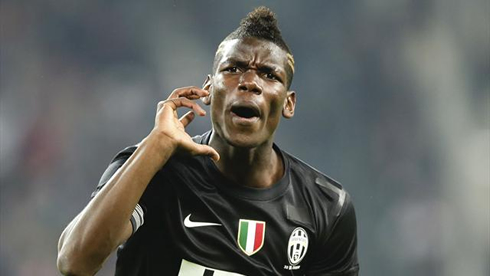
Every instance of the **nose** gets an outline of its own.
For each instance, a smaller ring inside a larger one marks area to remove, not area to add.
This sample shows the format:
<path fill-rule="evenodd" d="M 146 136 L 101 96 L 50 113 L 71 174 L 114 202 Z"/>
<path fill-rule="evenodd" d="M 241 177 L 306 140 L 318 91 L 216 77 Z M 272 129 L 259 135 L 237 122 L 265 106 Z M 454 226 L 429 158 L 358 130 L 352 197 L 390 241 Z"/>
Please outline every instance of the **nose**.
<path fill-rule="evenodd" d="M 262 93 L 262 89 L 258 83 L 257 84 L 258 78 L 257 73 L 253 70 L 248 70 L 242 74 L 240 78 L 240 83 L 239 81 L 238 89 L 241 91 L 247 92 L 251 92 L 256 94 L 260 94 Z"/>

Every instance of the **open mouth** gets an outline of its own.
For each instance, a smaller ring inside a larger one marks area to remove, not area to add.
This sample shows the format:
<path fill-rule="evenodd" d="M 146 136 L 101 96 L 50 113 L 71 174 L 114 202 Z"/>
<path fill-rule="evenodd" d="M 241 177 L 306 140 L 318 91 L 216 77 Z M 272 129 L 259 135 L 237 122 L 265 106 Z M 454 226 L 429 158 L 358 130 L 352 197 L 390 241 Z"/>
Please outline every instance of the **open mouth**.
<path fill-rule="evenodd" d="M 244 118 L 249 119 L 257 117 L 260 117 L 260 113 L 258 109 L 256 107 L 252 106 L 243 106 L 237 105 L 239 106 L 232 106 L 231 111 L 231 112 L 240 117 Z"/>

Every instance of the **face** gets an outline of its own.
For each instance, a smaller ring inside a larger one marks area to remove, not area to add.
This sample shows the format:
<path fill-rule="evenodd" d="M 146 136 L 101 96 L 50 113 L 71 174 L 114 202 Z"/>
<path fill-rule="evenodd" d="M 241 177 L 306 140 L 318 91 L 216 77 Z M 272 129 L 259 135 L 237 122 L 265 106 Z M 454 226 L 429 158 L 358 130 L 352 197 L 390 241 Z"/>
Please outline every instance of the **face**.
<path fill-rule="evenodd" d="M 221 57 L 217 63 L 215 72 L 208 79 L 205 86 L 210 92 L 210 96 L 203 101 L 207 104 L 211 104 L 211 116 L 214 130 L 219 137 L 229 144 L 238 147 L 253 148 L 272 141 L 281 117 L 290 118 L 294 115 L 295 99 L 295 92 L 286 90 L 288 86 L 286 69 L 287 63 L 286 52 L 271 42 L 254 38 L 237 39 L 224 42 L 220 47 Z"/>

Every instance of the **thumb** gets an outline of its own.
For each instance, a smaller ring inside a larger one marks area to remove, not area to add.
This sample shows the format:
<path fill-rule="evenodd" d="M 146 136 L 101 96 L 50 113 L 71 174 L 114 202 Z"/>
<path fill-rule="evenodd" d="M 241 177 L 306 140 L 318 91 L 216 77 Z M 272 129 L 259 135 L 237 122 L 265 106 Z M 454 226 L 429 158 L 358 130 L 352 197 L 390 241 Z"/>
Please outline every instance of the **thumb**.
<path fill-rule="evenodd" d="M 183 145 L 182 145 L 184 150 L 185 148 L 187 152 L 192 155 L 204 155 L 209 156 L 215 161 L 219 161 L 220 157 L 217 151 L 213 148 L 207 145 L 204 145 L 198 144 L 192 141 L 185 141 Z"/>
<path fill-rule="evenodd" d="M 218 161 L 220 158 L 220 157 L 217 151 L 213 148 L 207 145 L 204 145 L 196 144 L 196 152 L 195 154 L 199 155 L 203 155 L 210 156 L 214 161 Z"/>

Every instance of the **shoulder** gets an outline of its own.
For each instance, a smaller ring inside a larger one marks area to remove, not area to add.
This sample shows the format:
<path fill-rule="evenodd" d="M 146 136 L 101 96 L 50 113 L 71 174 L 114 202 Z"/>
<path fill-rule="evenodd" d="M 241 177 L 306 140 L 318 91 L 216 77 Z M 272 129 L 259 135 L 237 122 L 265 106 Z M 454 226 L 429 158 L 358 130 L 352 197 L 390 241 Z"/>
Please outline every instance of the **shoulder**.
<path fill-rule="evenodd" d="M 113 158 L 109 164 L 119 164 L 119 167 L 135 152 L 139 145 L 139 142 L 138 144 L 126 147 L 117 153 Z M 192 161 L 188 159 L 197 159 L 195 158 L 183 157 L 172 156 L 167 162 L 168 165 L 171 165 L 183 163 L 187 163 Z M 192 136 L 192 140 L 196 143 L 201 144 L 207 144 L 211 131 L 206 132 L 201 135 Z"/>
<path fill-rule="evenodd" d="M 210 130 L 200 135 L 193 136 L 192 139 L 195 143 L 200 144 L 208 144 L 211 134 L 212 131 Z"/>
<path fill-rule="evenodd" d="M 112 159 L 107 167 L 103 173 L 95 190 L 91 195 L 91 198 L 95 197 L 95 196 L 105 185 L 109 180 L 116 172 L 126 161 L 132 154 L 135 150 L 136 150 L 137 146 L 129 146 L 131 147 L 127 147 L 116 154 Z"/>
<path fill-rule="evenodd" d="M 326 205 L 330 210 L 329 214 L 334 214 L 336 217 L 340 215 L 342 211 L 350 201 L 349 195 L 340 182 L 327 175 L 300 159 L 284 151 L 282 151 L 284 157 L 289 163 L 291 176 L 300 187 L 296 187 L 308 193 L 322 205 Z"/>
<path fill-rule="evenodd" d="M 139 144 L 135 145 L 129 146 L 118 152 L 113 158 L 111 162 L 111 163 L 118 162 L 125 162 L 134 152 L 137 149 L 138 145 Z"/>
<path fill-rule="evenodd" d="M 312 263 L 311 270 L 311 274 L 324 273 L 327 267 L 330 273 L 333 269 L 340 271 L 344 271 L 346 267 L 350 268 L 354 266 L 353 270 L 357 271 L 357 226 L 355 210 L 353 203 L 349 194 L 339 182 L 316 169 L 305 162 L 287 153 L 283 152 L 284 156 L 288 160 L 290 168 L 291 180 L 294 186 L 293 190 L 300 193 L 306 203 L 307 208 L 310 212 L 306 212 L 299 219 L 305 220 L 306 215 L 310 213 L 311 225 L 314 229 L 315 243 L 314 249 L 317 260 Z M 348 273 L 344 275 L 352 275 Z"/>

